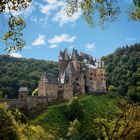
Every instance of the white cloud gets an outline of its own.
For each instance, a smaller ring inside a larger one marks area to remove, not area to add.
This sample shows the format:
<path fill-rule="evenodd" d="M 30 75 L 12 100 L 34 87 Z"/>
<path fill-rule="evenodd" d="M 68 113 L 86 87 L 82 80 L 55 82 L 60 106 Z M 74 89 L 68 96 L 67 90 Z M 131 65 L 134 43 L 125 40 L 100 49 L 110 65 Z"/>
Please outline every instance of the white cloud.
<path fill-rule="evenodd" d="M 52 45 L 51 44 L 49 48 L 58 48 L 59 46 L 55 44 Z"/>
<path fill-rule="evenodd" d="M 126 41 L 134 41 L 138 40 L 134 37 L 130 37 L 126 38 Z"/>
<path fill-rule="evenodd" d="M 24 49 L 27 50 L 32 50 L 32 47 L 30 46 L 25 46 Z"/>
<path fill-rule="evenodd" d="M 38 38 L 31 44 L 34 46 L 39 46 L 47 44 L 46 43 L 46 41 L 45 43 L 46 39 L 45 35 L 43 35 L 39 34 Z"/>
<path fill-rule="evenodd" d="M 95 43 L 89 43 L 85 45 L 86 49 L 89 50 L 95 50 Z"/>
<path fill-rule="evenodd" d="M 52 4 L 56 3 L 57 0 L 43 0 L 46 2 L 50 4 Z"/>
<path fill-rule="evenodd" d="M 48 22 L 48 17 L 46 16 L 47 17 L 43 17 L 38 19 L 38 23 L 43 25 L 43 27 L 47 27 L 46 26 Z"/>
<path fill-rule="evenodd" d="M 79 11 L 74 13 L 72 16 L 68 16 L 66 12 L 65 7 L 62 7 L 55 15 L 53 18 L 54 23 L 55 22 L 58 22 L 60 26 L 63 26 L 64 24 L 73 23 L 80 18 L 80 17 L 82 13 L 82 12 L 80 9 Z"/>
<path fill-rule="evenodd" d="M 47 16 L 51 16 L 54 23 L 55 22 L 59 23 L 60 27 L 61 26 L 65 25 L 63 24 L 73 23 L 78 19 L 79 19 L 82 14 L 82 12 L 79 8 L 78 12 L 75 12 L 72 16 L 68 16 L 66 13 L 66 9 L 65 11 L 67 4 L 68 3 L 61 0 L 57 1 L 59 0 L 43 0 L 48 3 L 45 5 L 41 5 L 40 8 L 41 13 L 45 14 Z"/>
<path fill-rule="evenodd" d="M 55 35 L 54 38 L 49 39 L 48 42 L 48 43 L 53 44 L 57 44 L 65 42 L 75 42 L 73 41 L 77 38 L 75 36 L 71 36 L 67 34 L 63 33 L 62 35 Z"/>
<path fill-rule="evenodd" d="M 40 6 L 40 10 L 43 14 L 50 15 L 52 11 L 56 10 L 60 7 L 61 7 L 66 3 L 62 1 L 52 0 L 46 0 L 47 4 L 46 5 L 42 5 Z"/>
<path fill-rule="evenodd" d="M 11 57 L 20 58 L 22 57 L 22 55 L 18 53 L 11 53 L 10 55 Z"/>

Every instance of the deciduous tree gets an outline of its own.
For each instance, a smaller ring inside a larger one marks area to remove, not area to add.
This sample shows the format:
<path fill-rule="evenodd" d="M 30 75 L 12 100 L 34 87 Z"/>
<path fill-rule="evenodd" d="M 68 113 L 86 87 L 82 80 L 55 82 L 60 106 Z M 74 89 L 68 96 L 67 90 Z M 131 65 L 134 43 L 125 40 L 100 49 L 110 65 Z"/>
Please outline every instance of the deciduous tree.
<path fill-rule="evenodd" d="M 98 118 L 95 120 L 100 126 L 101 133 L 100 138 L 102 135 L 105 139 L 106 140 L 126 140 L 124 139 L 130 140 L 134 140 L 140 138 L 140 106 L 136 104 L 128 104 L 124 106 L 122 111 L 120 112 L 116 118 L 111 120 L 106 118 Z"/>
<path fill-rule="evenodd" d="M 24 11 L 30 4 L 32 0 L 1 0 L 0 3 L 0 14 L 7 13 L 8 15 L 7 31 L 4 31 L 4 34 L 0 34 L 0 41 L 2 41 L 6 46 L 5 50 L 9 52 L 14 50 L 15 51 L 20 50 L 24 47 L 25 43 L 25 41 L 23 39 L 23 35 L 22 31 L 25 27 L 26 25 L 23 19 L 19 16 L 16 16 L 12 13 L 15 12 Z M 6 22 L 4 21 L 1 19 L 2 22 Z"/>

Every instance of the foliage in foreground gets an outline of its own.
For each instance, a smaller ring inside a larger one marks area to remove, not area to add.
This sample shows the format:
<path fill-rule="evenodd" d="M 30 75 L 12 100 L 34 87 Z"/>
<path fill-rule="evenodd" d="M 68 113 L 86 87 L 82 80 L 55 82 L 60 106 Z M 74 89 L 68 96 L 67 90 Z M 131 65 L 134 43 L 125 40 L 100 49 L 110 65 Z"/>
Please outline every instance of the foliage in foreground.
<path fill-rule="evenodd" d="M 70 17 L 71 16 L 75 13 L 79 11 L 79 9 L 81 10 L 86 20 L 89 24 L 93 26 L 97 24 L 102 25 L 103 25 L 106 23 L 112 22 L 116 20 L 119 14 L 124 12 L 128 14 L 129 19 L 136 21 L 139 21 L 140 19 L 140 1 L 138 0 L 132 0 L 131 4 L 129 6 L 125 0 L 120 1 L 112 0 L 76 0 L 68 0 L 67 9 L 67 13 Z"/>
<path fill-rule="evenodd" d="M 30 123 L 30 125 L 25 122 L 23 118 L 19 112 L 15 112 L 8 109 L 5 104 L 0 104 L 0 129 L 0 139 L 4 140 L 4 138 L 7 140 L 13 139 L 14 140 L 28 140 L 32 139 L 37 140 L 61 140 L 65 139 L 72 140 L 78 140 L 101 139 L 110 140 L 127 139 L 136 140 L 140 138 L 140 106 L 137 104 L 131 104 L 119 98 L 119 100 L 114 99 L 108 95 L 101 95 L 99 96 L 89 96 L 78 99 L 78 103 L 79 102 L 84 104 L 81 109 L 83 113 L 84 111 L 83 117 L 78 119 L 76 118 L 72 121 L 69 120 L 69 118 L 65 118 L 65 110 L 68 106 L 65 104 L 51 106 L 51 110 L 49 110 Z M 102 104 L 103 105 L 99 105 L 106 108 L 99 108 L 95 111 L 97 104 L 98 100 L 101 100 Z M 119 108 L 117 111 L 115 108 L 113 105 L 117 100 L 123 104 L 119 104 Z M 112 106 L 105 107 L 107 101 Z M 93 104 L 91 109 L 89 104 Z M 110 107 L 116 110 L 114 112 Z M 95 100 L 89 100 L 93 98 Z M 75 102 L 70 102 L 73 103 Z"/>
<path fill-rule="evenodd" d="M 104 137 L 105 140 L 138 140 L 140 137 L 140 106 L 139 106 L 136 104 L 125 104 L 122 109 L 121 112 L 119 112 L 115 118 L 111 120 L 107 118 L 99 118 L 95 119 L 95 122 L 100 126 L 98 130 L 99 130 L 100 134 L 100 138 L 103 137 Z"/>
<path fill-rule="evenodd" d="M 21 118 L 21 114 L 18 114 L 18 115 L 14 112 L 13 112 L 7 108 L 7 105 L 5 104 L 0 103 L 0 139 L 3 140 L 35 140 L 47 140 L 45 139 L 51 140 L 55 140 L 55 137 L 51 134 L 50 134 L 46 131 L 40 126 L 29 125 L 25 123 L 22 122 Z"/>

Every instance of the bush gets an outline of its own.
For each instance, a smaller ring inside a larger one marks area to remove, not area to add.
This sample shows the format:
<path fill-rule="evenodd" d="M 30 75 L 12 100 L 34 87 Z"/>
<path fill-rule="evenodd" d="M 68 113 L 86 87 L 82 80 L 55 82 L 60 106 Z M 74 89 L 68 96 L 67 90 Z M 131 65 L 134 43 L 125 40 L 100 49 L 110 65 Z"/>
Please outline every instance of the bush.
<path fill-rule="evenodd" d="M 116 92 L 117 90 L 117 88 L 115 86 L 111 85 L 110 85 L 108 89 L 110 92 Z"/>
<path fill-rule="evenodd" d="M 7 105 L 5 104 L 0 103 L 0 140 L 18 140 L 19 138 L 19 134 L 17 130 L 17 124 L 15 120 L 13 114 L 12 116 L 11 110 L 10 112 L 7 108 Z"/>
<path fill-rule="evenodd" d="M 69 103 L 67 104 L 65 112 L 66 113 L 66 117 L 71 121 L 76 120 L 74 119 L 78 119 L 78 120 L 82 118 L 83 117 L 83 113 L 82 106 L 79 101 L 77 97 L 73 97 Z"/>
<path fill-rule="evenodd" d="M 139 102 L 140 102 L 140 95 L 139 86 L 130 86 L 128 90 L 128 94 L 130 98 L 134 103 Z"/>
<path fill-rule="evenodd" d="M 80 122 L 76 119 L 72 122 L 70 122 L 70 128 L 69 126 L 67 135 L 70 140 L 80 140 L 80 129 L 81 125 Z"/>

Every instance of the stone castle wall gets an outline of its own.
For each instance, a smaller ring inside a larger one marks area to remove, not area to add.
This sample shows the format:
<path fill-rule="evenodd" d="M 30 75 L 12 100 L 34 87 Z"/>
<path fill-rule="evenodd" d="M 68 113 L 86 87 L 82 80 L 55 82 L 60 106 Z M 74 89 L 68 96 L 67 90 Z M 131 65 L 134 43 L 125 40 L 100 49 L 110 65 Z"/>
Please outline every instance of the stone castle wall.
<path fill-rule="evenodd" d="M 25 101 L 25 99 L 0 99 L 0 102 L 3 103 L 7 103 L 8 107 L 9 108 L 13 108 L 26 109 L 31 110 L 29 109 L 35 108 L 38 104 L 42 103 L 43 104 L 47 104 L 48 102 L 46 97 L 31 96 L 28 96 Z"/>
<path fill-rule="evenodd" d="M 9 109 L 10 108 L 21 108 L 19 109 L 23 108 L 26 108 L 26 101 L 25 100 L 17 99 L 0 99 L 0 103 L 7 103 Z"/>

